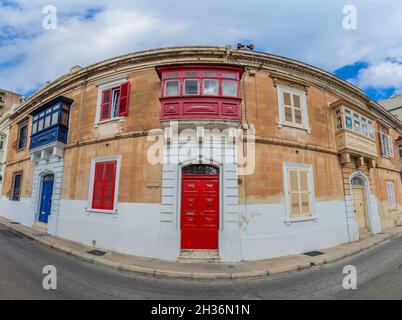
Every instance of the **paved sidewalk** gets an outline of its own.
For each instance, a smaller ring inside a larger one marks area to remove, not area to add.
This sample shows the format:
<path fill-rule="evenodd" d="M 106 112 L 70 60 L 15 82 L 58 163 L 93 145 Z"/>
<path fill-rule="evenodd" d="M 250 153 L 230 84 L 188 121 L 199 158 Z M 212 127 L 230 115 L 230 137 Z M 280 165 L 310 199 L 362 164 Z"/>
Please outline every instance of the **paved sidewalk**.
<path fill-rule="evenodd" d="M 254 278 L 271 276 L 293 272 L 333 262 L 355 254 L 374 246 L 396 235 L 402 234 L 402 226 L 397 227 L 372 236 L 366 239 L 333 247 L 326 249 L 320 250 L 323 254 L 315 257 L 311 257 L 301 254 L 277 258 L 268 259 L 249 262 L 231 263 L 193 263 L 161 261 L 161 260 L 141 258 L 109 251 L 102 257 L 95 256 L 87 253 L 95 248 L 46 234 L 42 234 L 31 228 L 18 224 L 12 223 L 10 220 L 0 217 L 0 224 L 26 236 L 44 245 L 51 247 L 89 262 L 98 264 L 121 270 L 154 277 L 181 278 L 203 280 L 226 279 Z"/>

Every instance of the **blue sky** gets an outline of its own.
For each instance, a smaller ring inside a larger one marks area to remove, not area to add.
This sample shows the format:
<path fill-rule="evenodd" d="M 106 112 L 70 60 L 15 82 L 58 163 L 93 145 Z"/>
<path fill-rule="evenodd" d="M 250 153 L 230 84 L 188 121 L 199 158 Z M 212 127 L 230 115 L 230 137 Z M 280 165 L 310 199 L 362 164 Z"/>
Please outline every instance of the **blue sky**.
<path fill-rule="evenodd" d="M 206 0 L 195 2 L 180 0 L 150 0 L 146 1 L 128 0 L 0 0 L 0 88 L 11 90 L 28 96 L 47 81 L 55 80 L 76 65 L 85 66 L 107 58 L 135 51 L 168 46 L 185 45 L 234 45 L 238 42 L 253 42 L 258 50 L 292 58 L 317 66 L 359 86 L 374 100 L 385 98 L 402 92 L 402 2 L 391 0 L 332 0 L 324 5 L 322 1 L 314 0 L 293 1 L 255 0 L 242 1 L 228 0 Z M 43 29 L 42 22 L 46 16 L 42 9 L 47 5 L 53 5 L 57 11 L 57 28 L 49 30 Z M 356 7 L 356 29 L 348 30 L 343 27 L 345 4 Z"/>

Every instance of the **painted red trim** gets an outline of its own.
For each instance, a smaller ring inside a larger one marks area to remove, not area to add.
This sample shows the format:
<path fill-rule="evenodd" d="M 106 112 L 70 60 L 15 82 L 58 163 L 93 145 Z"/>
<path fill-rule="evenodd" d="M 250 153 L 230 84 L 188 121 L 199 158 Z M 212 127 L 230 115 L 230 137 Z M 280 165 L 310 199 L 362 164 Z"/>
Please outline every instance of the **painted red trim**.
<path fill-rule="evenodd" d="M 156 68 L 161 78 L 161 120 L 200 119 L 215 119 L 240 120 L 241 116 L 240 107 L 241 100 L 240 95 L 240 80 L 244 68 L 227 66 L 216 66 L 186 65 L 184 66 L 165 66 Z M 213 79 L 218 81 L 218 95 L 213 95 L 203 94 L 204 84 L 204 80 Z M 199 94 L 195 95 L 185 95 L 185 80 L 193 80 L 195 79 L 199 81 Z M 223 96 L 223 81 L 233 81 L 237 83 L 237 96 Z M 165 96 L 166 90 L 166 83 L 170 81 L 179 81 L 179 88 L 177 96 Z M 226 73 L 230 73 L 234 75 L 234 79 L 222 77 Z M 197 73 L 188 77 L 184 76 L 188 71 Z M 178 73 L 176 77 L 170 78 L 165 75 Z M 206 72 L 211 73 L 216 73 L 216 76 L 204 75 Z"/>

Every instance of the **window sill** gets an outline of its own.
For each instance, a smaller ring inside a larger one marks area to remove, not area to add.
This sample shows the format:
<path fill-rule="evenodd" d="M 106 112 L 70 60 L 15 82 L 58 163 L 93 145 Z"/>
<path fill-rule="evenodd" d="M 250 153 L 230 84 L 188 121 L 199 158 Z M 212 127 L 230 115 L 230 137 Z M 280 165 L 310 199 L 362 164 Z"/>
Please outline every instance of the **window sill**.
<path fill-rule="evenodd" d="M 318 222 L 319 217 L 317 216 L 311 216 L 313 217 L 297 218 L 286 218 L 284 221 L 284 223 L 288 225 L 292 223 L 303 222 L 309 221 Z"/>
<path fill-rule="evenodd" d="M 390 212 L 393 212 L 398 211 L 398 207 L 394 207 L 396 208 L 388 208 L 389 213 Z"/>
<path fill-rule="evenodd" d="M 101 121 L 94 123 L 94 126 L 95 128 L 99 126 L 100 125 L 114 122 L 123 123 L 125 122 L 125 117 L 116 117 L 114 118 L 113 118 L 106 120 Z"/>
<path fill-rule="evenodd" d="M 285 123 L 278 123 L 278 128 L 288 127 L 291 128 L 302 130 L 306 131 L 308 134 L 311 134 L 311 128 L 309 128 L 293 125 Z"/>
<path fill-rule="evenodd" d="M 91 213 L 95 213 L 110 214 L 114 216 L 117 216 L 118 212 L 117 213 L 117 209 L 113 210 L 108 210 L 98 209 L 88 208 L 86 207 L 85 209 L 87 213 L 88 216 Z"/>

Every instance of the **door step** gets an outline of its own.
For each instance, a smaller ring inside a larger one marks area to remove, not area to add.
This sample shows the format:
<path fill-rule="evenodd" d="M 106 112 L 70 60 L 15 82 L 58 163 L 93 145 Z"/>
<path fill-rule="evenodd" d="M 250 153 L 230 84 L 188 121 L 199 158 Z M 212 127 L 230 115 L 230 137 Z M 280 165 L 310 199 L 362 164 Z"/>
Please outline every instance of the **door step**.
<path fill-rule="evenodd" d="M 216 263 L 220 261 L 219 255 L 218 254 L 218 250 L 189 250 L 185 249 L 187 250 L 181 250 L 180 257 L 179 255 L 178 261 L 188 263 Z"/>
<path fill-rule="evenodd" d="M 32 229 L 33 229 L 38 232 L 41 233 L 47 233 L 47 224 L 46 224 L 38 221 L 33 224 Z"/>

